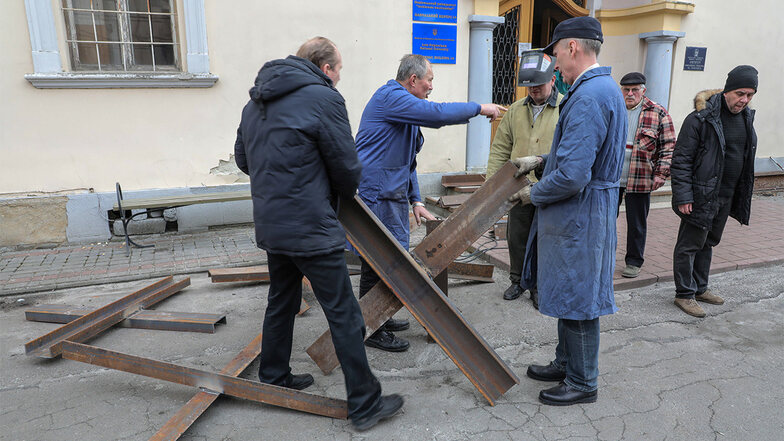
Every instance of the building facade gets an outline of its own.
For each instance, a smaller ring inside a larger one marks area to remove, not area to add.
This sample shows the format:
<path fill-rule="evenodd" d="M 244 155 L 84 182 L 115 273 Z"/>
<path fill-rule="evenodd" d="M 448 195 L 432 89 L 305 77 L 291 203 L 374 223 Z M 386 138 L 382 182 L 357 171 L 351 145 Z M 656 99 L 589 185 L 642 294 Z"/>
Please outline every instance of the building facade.
<path fill-rule="evenodd" d="M 355 132 L 365 103 L 379 86 L 395 76 L 399 57 L 412 51 L 412 10 L 414 3 L 438 3 L 434 0 L 295 1 L 281 2 L 194 0 L 17 0 L 6 3 L 0 22 L 5 30 L 0 70 L 0 246 L 106 240 L 111 237 L 110 222 L 116 181 L 121 183 L 127 197 L 164 195 L 241 188 L 247 180 L 232 167 L 233 144 L 240 113 L 257 72 L 265 61 L 293 54 L 303 41 L 318 34 L 332 39 L 342 51 L 344 66 L 338 88 L 345 98 Z M 513 101 L 526 93 L 513 84 L 517 52 L 524 46 L 544 47 L 558 22 L 570 16 L 592 14 L 601 21 L 606 38 L 599 62 L 612 66 L 616 80 L 630 70 L 644 71 L 649 79 L 649 96 L 669 107 L 677 128 L 692 107 L 693 97 L 699 90 L 722 87 L 727 72 L 737 64 L 753 64 L 760 70 L 760 90 L 752 105 L 757 108 L 758 166 L 767 167 L 784 156 L 784 148 L 777 141 L 783 129 L 774 122 L 773 98 L 784 96 L 781 82 L 773 80 L 784 67 L 784 59 L 761 48 L 784 40 L 773 14 L 775 0 L 760 0 L 757 8 L 737 8 L 733 0 L 664 1 L 654 0 L 457 0 L 455 63 L 434 65 L 434 90 L 429 99 L 437 101 Z M 444 173 L 481 171 L 491 140 L 491 126 L 479 117 L 470 124 L 423 131 L 427 142 L 417 161 L 424 188 Z M 214 224 L 250 221 L 250 210 L 239 202 L 230 210 L 206 206 L 180 208 L 177 213 L 180 229 L 201 228 Z M 704 48 L 704 70 L 683 70 L 688 48 Z"/>

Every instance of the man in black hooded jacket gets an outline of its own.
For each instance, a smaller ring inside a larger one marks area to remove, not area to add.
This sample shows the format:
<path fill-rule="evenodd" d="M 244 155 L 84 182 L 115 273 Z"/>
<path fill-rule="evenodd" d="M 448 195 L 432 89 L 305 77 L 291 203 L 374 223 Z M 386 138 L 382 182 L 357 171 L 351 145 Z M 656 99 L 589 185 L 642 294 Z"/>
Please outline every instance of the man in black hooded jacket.
<path fill-rule="evenodd" d="M 259 376 L 261 382 L 301 390 L 314 382 L 311 374 L 293 375 L 289 364 L 292 346 L 294 320 L 301 303 L 302 275 L 308 278 L 328 321 L 334 346 L 345 377 L 349 417 L 356 428 L 364 430 L 398 411 L 404 400 L 398 395 L 381 396 L 381 386 L 369 367 L 363 342 L 365 327 L 358 303 L 353 294 L 344 256 L 345 233 L 337 220 L 338 196 L 352 199 L 358 186 L 361 169 L 352 137 L 344 101 L 334 86 L 339 80 L 343 61 L 334 43 L 324 37 L 316 37 L 304 43 L 295 56 L 268 62 L 261 69 L 250 92 L 251 99 L 244 108 L 235 144 L 235 159 L 239 168 L 250 176 L 254 218 L 257 245 L 267 252 L 270 280 L 268 303 L 264 320 Z"/>
<path fill-rule="evenodd" d="M 720 305 L 725 301 L 707 288 L 713 247 L 719 243 L 729 215 L 744 225 L 749 224 L 754 177 L 754 161 L 756 153 L 757 139 L 753 124 L 755 111 L 747 107 L 757 90 L 758 80 L 757 71 L 753 66 L 742 65 L 730 70 L 724 89 L 702 91 L 695 99 L 695 110 L 684 119 L 674 150 L 671 167 L 673 209 L 681 218 L 673 259 L 673 268 L 676 291 L 675 304 L 687 314 L 697 317 L 705 317 L 705 312 L 697 302 Z"/>

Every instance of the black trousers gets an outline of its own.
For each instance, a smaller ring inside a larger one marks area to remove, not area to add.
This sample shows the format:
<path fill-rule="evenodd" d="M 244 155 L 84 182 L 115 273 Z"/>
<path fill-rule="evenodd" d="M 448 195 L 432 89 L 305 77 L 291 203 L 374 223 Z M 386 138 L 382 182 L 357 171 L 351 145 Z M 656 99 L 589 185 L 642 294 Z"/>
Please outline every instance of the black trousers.
<path fill-rule="evenodd" d="M 513 285 L 519 284 L 521 279 L 527 242 L 535 212 L 535 206 L 531 204 L 523 206 L 517 204 L 508 212 L 507 231 L 507 241 L 510 260 L 510 280 Z"/>
<path fill-rule="evenodd" d="M 644 255 L 647 233 L 647 217 L 649 213 L 650 203 L 650 193 L 626 193 L 625 188 L 621 188 L 619 192 L 619 206 L 625 195 L 626 207 L 627 234 L 625 264 L 640 267 L 644 264 Z"/>
<path fill-rule="evenodd" d="M 720 242 L 731 206 L 731 201 L 723 201 L 720 206 L 718 213 L 714 218 L 710 229 L 706 230 L 691 224 L 681 219 L 676 243 L 673 255 L 673 272 L 677 298 L 691 298 L 706 291 L 707 287 L 712 256 L 712 248 Z"/>
<path fill-rule="evenodd" d="M 376 410 L 381 396 L 381 386 L 369 367 L 364 345 L 365 326 L 359 305 L 353 294 L 343 251 L 311 257 L 295 257 L 267 252 L 270 277 L 268 302 L 263 327 L 262 348 L 260 356 L 259 378 L 261 382 L 284 386 L 291 371 L 289 363 L 291 354 L 295 317 L 301 305 L 303 275 L 309 279 L 316 297 L 324 312 L 328 322 L 337 356 L 343 371 L 347 393 L 348 415 L 351 419 L 361 418 Z"/>
<path fill-rule="evenodd" d="M 381 279 L 368 263 L 366 262 L 364 258 L 360 257 L 361 263 L 361 268 L 359 290 L 359 298 L 361 298 L 374 287 L 377 283 L 381 282 Z"/>

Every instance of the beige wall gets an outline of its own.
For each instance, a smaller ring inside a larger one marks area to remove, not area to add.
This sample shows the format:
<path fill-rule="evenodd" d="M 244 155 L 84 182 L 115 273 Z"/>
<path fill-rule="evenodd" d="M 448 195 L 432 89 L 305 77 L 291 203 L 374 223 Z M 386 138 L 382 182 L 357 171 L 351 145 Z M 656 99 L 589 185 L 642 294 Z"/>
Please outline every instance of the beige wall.
<path fill-rule="evenodd" d="M 209 175 L 209 170 L 231 154 L 239 116 L 257 71 L 265 61 L 293 53 L 305 39 L 319 34 L 333 39 L 344 54 L 344 67 L 338 88 L 345 97 L 353 129 L 355 133 L 366 101 L 379 86 L 394 77 L 400 56 L 411 51 L 411 2 L 382 0 L 327 2 L 296 0 L 277 2 L 205 0 L 206 19 L 211 71 L 221 79 L 210 89 L 36 89 L 22 77 L 33 70 L 24 1 L 8 2 L 0 19 L 5 37 L 0 43 L 3 56 L 0 60 L 0 194 L 33 191 L 51 192 L 68 189 L 93 188 L 97 191 L 113 191 L 115 181 L 122 182 L 124 190 L 225 184 L 234 179 Z M 473 0 L 459 0 L 458 21 L 457 65 L 434 65 L 435 80 L 432 101 L 466 101 L 467 81 L 469 29 L 466 17 L 474 12 Z M 464 170 L 465 163 L 465 125 L 425 131 L 426 144 L 418 159 L 420 172 Z M 53 0 L 56 22 L 62 33 L 61 17 Z M 64 49 L 60 49 L 64 66 L 68 65 Z"/>
<path fill-rule="evenodd" d="M 784 58 L 775 50 L 784 40 L 784 34 L 779 13 L 781 2 L 777 0 L 757 0 L 752 8 L 733 0 L 697 0 L 694 14 L 684 16 L 681 30 L 686 33 L 685 37 L 678 40 L 675 49 L 670 110 L 678 130 L 685 116 L 693 109 L 693 97 L 701 90 L 713 88 L 723 88 L 727 73 L 736 65 L 749 64 L 759 69 L 759 89 L 750 106 L 757 109 L 755 127 L 759 139 L 757 157 L 784 157 L 784 126 L 779 122 L 780 114 L 778 108 L 784 93 L 784 84 L 781 80 L 781 74 L 784 70 Z M 683 65 L 686 46 L 707 47 L 705 72 L 683 71 Z"/>

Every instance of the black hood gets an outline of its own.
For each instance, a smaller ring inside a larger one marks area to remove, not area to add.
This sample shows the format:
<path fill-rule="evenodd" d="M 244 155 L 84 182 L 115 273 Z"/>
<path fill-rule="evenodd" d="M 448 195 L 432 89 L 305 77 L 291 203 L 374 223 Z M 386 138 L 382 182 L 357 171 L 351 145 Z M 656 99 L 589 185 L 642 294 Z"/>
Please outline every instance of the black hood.
<path fill-rule="evenodd" d="M 265 101 L 272 101 L 308 85 L 318 84 L 332 87 L 332 81 L 310 61 L 296 56 L 290 56 L 285 59 L 280 59 L 267 62 L 260 70 L 256 78 L 254 85 L 249 91 L 250 98 L 255 102 L 260 104 Z"/>

